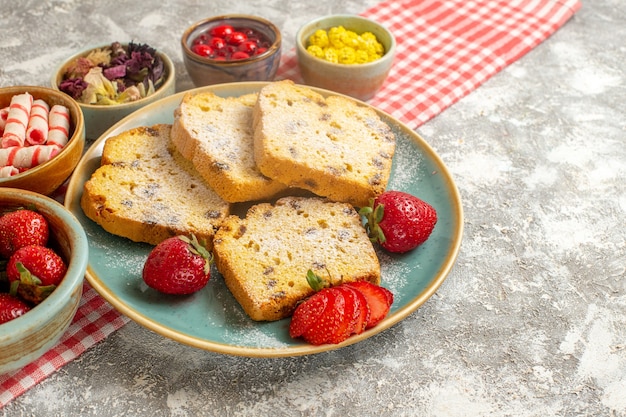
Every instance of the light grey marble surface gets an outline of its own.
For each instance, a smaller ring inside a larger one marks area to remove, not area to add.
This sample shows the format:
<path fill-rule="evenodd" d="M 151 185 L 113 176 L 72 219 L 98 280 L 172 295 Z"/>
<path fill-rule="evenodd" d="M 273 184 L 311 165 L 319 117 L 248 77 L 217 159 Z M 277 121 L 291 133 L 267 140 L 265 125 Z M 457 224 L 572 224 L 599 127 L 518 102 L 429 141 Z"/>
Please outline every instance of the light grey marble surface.
<path fill-rule="evenodd" d="M 272 416 L 626 416 L 626 4 L 621 0 L 589 0 L 563 28 L 542 44 L 417 131 L 430 142 L 451 171 L 462 196 L 465 212 L 465 235 L 456 266 L 436 295 L 407 319 L 375 337 L 344 349 L 306 357 L 270 359 L 231 357 L 187 347 L 150 332 L 132 322 L 0 410 L 2 416 L 194 416 L 198 415 Z M 105 39 L 141 39 L 172 56 L 176 64 L 178 91 L 190 88 L 179 49 L 179 37 L 186 26 L 202 17 L 229 12 L 251 12 L 269 18 L 280 26 L 289 49 L 298 26 L 311 18 L 328 13 L 361 12 L 377 1 L 329 1 L 301 2 L 278 0 L 240 2 L 150 1 L 0 1 L 0 85 L 48 85 L 50 75 L 60 60 L 85 46 L 99 44 Z"/>

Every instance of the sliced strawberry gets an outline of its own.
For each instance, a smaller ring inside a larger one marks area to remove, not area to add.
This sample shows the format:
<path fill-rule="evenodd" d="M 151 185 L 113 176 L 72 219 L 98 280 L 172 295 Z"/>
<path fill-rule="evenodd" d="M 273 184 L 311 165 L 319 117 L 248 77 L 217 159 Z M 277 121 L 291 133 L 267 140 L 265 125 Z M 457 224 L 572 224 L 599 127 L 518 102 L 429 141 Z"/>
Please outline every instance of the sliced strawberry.
<path fill-rule="evenodd" d="M 307 281 L 316 293 L 298 305 L 292 316 L 289 331 L 290 336 L 295 338 L 300 337 L 312 344 L 319 345 L 328 343 L 337 344 L 344 341 L 354 334 L 360 334 L 366 329 L 374 326 L 380 322 L 387 314 L 393 301 L 393 295 L 389 290 L 368 282 L 357 282 L 349 284 L 343 284 L 333 287 L 328 287 L 329 283 L 324 281 L 310 270 L 307 273 Z"/>
<path fill-rule="evenodd" d="M 383 287 L 385 293 L 387 297 L 387 301 L 389 306 L 390 306 L 393 304 L 394 298 L 393 293 L 387 289 Z"/>
<path fill-rule="evenodd" d="M 325 310 L 330 301 L 335 301 L 330 298 L 327 293 L 320 291 L 298 305 L 293 313 L 289 329 L 290 336 L 296 338 L 301 336 L 318 321 Z"/>
<path fill-rule="evenodd" d="M 326 302 L 326 306 L 324 310 L 305 332 L 301 336 L 308 342 L 314 345 L 319 345 L 329 343 L 330 339 L 334 333 L 338 322 L 343 319 L 343 312 L 338 310 L 337 305 L 338 304 L 337 297 L 339 293 L 329 288 L 321 290 L 312 297 L 320 296 L 327 298 Z M 343 303 L 343 297 L 340 302 Z"/>
<path fill-rule="evenodd" d="M 323 288 L 298 306 L 293 314 L 290 326 L 290 337 L 302 337 L 308 342 L 315 345 L 330 343 L 337 344 L 349 338 L 354 332 L 356 322 L 361 314 L 361 307 L 354 290 L 345 289 L 341 287 Z M 309 281 L 315 289 L 321 284 L 311 272 Z"/>
<path fill-rule="evenodd" d="M 378 285 L 373 284 L 367 281 L 360 281 L 346 284 L 362 292 L 365 297 L 370 308 L 370 316 L 366 326 L 366 329 L 372 328 L 385 318 L 388 313 L 393 302 L 393 294 L 387 289 Z"/>
<path fill-rule="evenodd" d="M 336 303 L 337 308 L 340 310 L 337 315 L 338 319 L 336 326 L 330 335 L 330 343 L 341 343 L 353 334 L 357 320 L 360 315 L 360 303 L 359 306 L 355 293 L 349 289 L 343 286 L 339 286 L 332 289 L 337 292 L 337 302 L 341 298 L 343 299 L 343 303 Z"/>
<path fill-rule="evenodd" d="M 343 288 L 354 293 L 355 299 L 356 309 L 358 313 L 355 318 L 354 323 L 353 330 L 353 334 L 358 334 L 362 333 L 365 329 L 369 319 L 370 315 L 370 308 L 368 304 L 367 300 L 362 292 L 354 288 L 344 284 L 341 288 Z"/>
<path fill-rule="evenodd" d="M 345 335 L 342 341 L 356 332 L 358 326 L 362 326 L 360 319 L 363 314 L 363 309 L 367 313 L 368 309 L 367 304 L 362 302 L 362 295 L 357 291 L 344 285 L 341 285 L 334 288 L 343 294 L 345 302 L 345 319 L 344 328 L 340 329 Z"/>
<path fill-rule="evenodd" d="M 320 327 L 314 332 L 309 331 L 304 334 L 305 339 L 311 343 L 317 345 L 327 343 L 339 343 L 346 338 L 344 334 L 349 325 L 346 313 L 346 301 L 342 293 L 334 288 L 329 289 L 334 297 L 334 302 L 329 305 L 320 318 L 319 323 Z"/>

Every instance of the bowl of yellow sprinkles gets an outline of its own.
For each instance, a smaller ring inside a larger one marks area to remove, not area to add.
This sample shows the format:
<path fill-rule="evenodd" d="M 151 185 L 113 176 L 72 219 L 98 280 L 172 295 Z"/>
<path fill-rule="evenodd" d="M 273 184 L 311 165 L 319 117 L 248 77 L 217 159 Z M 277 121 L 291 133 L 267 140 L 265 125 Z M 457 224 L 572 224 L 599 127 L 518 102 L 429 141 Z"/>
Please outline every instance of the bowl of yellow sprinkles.
<path fill-rule="evenodd" d="M 360 100 L 366 101 L 372 98 L 383 84 L 392 66 L 396 47 L 395 39 L 391 32 L 382 25 L 370 19 L 355 15 L 331 15 L 312 20 L 299 29 L 296 36 L 296 49 L 299 67 L 304 83 L 313 86 L 326 89 L 351 96 Z"/>

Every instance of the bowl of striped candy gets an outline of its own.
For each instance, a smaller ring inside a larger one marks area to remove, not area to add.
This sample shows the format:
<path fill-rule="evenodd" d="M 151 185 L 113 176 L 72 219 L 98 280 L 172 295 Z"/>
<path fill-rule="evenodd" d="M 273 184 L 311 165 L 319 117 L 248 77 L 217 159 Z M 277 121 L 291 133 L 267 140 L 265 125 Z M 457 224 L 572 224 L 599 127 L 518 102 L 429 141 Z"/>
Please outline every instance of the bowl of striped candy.
<path fill-rule="evenodd" d="M 0 186 L 27 190 L 46 195 L 52 195 L 68 179 L 81 158 L 85 144 L 85 129 L 83 115 L 79 106 L 71 97 L 54 89 L 37 86 L 12 86 L 0 88 Z"/>

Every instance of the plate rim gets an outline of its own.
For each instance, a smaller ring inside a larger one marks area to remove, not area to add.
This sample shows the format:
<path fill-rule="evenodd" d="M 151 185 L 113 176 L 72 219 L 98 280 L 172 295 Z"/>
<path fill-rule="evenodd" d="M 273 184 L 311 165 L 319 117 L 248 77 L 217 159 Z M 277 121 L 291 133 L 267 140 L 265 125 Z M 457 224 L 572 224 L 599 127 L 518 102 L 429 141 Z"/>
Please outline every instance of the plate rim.
<path fill-rule="evenodd" d="M 140 325 L 158 334 L 183 344 L 204 350 L 237 356 L 264 358 L 277 357 L 292 357 L 320 353 L 341 348 L 358 343 L 386 330 L 406 318 L 431 298 L 447 278 L 453 267 L 459 254 L 464 230 L 464 215 L 460 194 L 450 172 L 439 155 L 434 150 L 418 133 L 399 120 L 387 113 L 365 102 L 332 91 L 310 86 L 304 86 L 325 96 L 334 95 L 344 96 L 374 110 L 388 122 L 390 121 L 416 144 L 426 156 L 438 166 L 438 174 L 444 175 L 445 190 L 451 197 L 453 217 L 449 220 L 456 224 L 455 233 L 450 237 L 452 242 L 445 261 L 425 288 L 407 304 L 390 314 L 376 326 L 358 335 L 354 335 L 339 344 L 326 344 L 317 346 L 304 343 L 283 347 L 250 347 L 222 343 L 185 334 L 148 317 L 125 303 L 99 278 L 92 268 L 90 259 L 85 275 L 90 286 L 119 312 Z M 76 167 L 75 173 L 82 171 L 99 148 L 117 130 L 142 114 L 146 113 L 155 108 L 163 106 L 163 102 L 182 100 L 185 94 L 195 94 L 203 92 L 223 93 L 237 89 L 248 89 L 259 90 L 270 82 L 234 82 L 195 88 L 179 92 L 151 103 L 123 118 L 108 129 L 87 148 Z M 73 211 L 72 205 L 81 194 L 83 183 L 78 184 L 80 175 L 72 175 L 68 184 L 64 204 L 68 210 Z"/>

